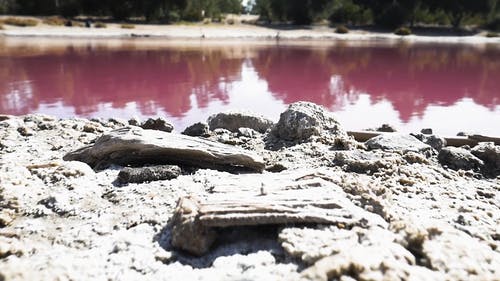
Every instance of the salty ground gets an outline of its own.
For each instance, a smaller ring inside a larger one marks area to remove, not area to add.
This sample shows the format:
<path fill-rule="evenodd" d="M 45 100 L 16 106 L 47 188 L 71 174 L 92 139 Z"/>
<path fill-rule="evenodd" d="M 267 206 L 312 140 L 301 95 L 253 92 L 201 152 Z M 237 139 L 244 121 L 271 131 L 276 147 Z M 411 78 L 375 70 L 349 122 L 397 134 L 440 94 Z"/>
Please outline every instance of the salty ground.
<path fill-rule="evenodd" d="M 181 173 L 172 179 L 147 181 L 136 183 L 116 180 L 123 167 L 112 162 L 118 154 L 92 156 L 105 166 L 65 160 L 67 154 L 85 146 L 94 147 L 125 127 L 139 135 L 156 130 L 163 139 L 178 133 L 164 121 L 62 119 L 42 115 L 0 116 L 0 280 L 180 280 L 345 280 L 500 280 L 500 146 L 485 142 L 475 147 L 449 148 L 436 136 L 418 134 L 414 136 L 390 133 L 361 144 L 348 136 L 332 114 L 313 104 L 297 103 L 291 105 L 279 120 L 269 120 L 249 114 L 231 113 L 215 116 L 184 131 L 194 140 L 202 139 L 262 158 L 264 170 L 244 173 L 224 168 L 213 169 L 179 163 Z M 208 250 L 195 255 L 172 244 L 172 221 L 178 199 L 187 195 L 208 198 L 219 189 L 227 188 L 226 200 L 245 188 L 265 199 L 267 187 L 286 182 L 319 201 L 328 195 L 307 193 L 309 188 L 327 188 L 330 196 L 347 204 L 333 207 L 346 214 L 347 223 L 299 223 L 260 225 L 258 221 L 244 227 L 230 226 L 218 229 L 218 238 Z M 295 184 L 306 178 L 318 179 L 312 186 Z M 174 158 L 157 160 L 173 164 L 182 160 Z"/>

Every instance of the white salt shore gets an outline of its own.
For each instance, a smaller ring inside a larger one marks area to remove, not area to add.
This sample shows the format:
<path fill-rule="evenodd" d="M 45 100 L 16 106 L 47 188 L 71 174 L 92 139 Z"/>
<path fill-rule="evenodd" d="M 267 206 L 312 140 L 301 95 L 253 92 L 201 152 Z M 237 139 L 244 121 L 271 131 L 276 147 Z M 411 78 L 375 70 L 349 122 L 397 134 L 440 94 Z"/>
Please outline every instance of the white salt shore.
<path fill-rule="evenodd" d="M 203 25 L 199 24 L 191 25 L 136 25 L 134 29 L 122 29 L 119 24 L 108 24 L 107 28 L 61 27 L 57 27 L 41 24 L 35 27 L 22 27 L 4 26 L 4 30 L 0 30 L 0 36 L 15 37 L 52 37 L 75 38 L 124 38 L 143 37 L 173 39 L 240 40 L 280 40 L 303 41 L 319 40 L 324 41 L 328 40 L 343 41 L 382 41 L 440 43 L 489 44 L 500 44 L 500 37 L 489 38 L 481 34 L 470 36 L 426 36 L 418 35 L 400 36 L 390 33 L 377 33 L 365 31 L 352 31 L 347 34 L 336 34 L 332 28 L 320 27 L 309 29 L 300 28 L 296 29 L 282 30 L 266 27 L 240 24 L 236 25 Z"/>

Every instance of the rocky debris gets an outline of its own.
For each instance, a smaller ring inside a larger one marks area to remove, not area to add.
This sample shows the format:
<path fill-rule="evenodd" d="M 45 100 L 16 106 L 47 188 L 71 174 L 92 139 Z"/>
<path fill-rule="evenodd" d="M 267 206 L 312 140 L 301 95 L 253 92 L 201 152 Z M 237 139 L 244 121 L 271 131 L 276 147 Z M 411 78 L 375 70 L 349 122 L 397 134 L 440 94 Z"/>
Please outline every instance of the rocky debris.
<path fill-rule="evenodd" d="M 139 168 L 126 167 L 121 170 L 118 175 L 118 182 L 122 184 L 131 183 L 139 183 L 155 181 L 162 180 L 168 180 L 176 178 L 182 173 L 181 168 L 177 166 L 173 165 L 157 165 L 159 166 L 137 167 Z"/>
<path fill-rule="evenodd" d="M 18 211 L 18 207 L 17 198 L 10 198 L 3 193 L 5 189 L 0 186 L 0 229 L 9 225 L 13 221 L 16 216 L 16 214 Z"/>
<path fill-rule="evenodd" d="M 292 257 L 299 259 L 306 264 L 310 265 L 322 258 L 345 251 L 358 244 L 358 234 L 348 229 L 339 228 L 336 226 L 321 226 L 316 228 L 308 227 L 288 227 L 280 231 L 279 236 L 279 240 L 286 253 Z"/>
<path fill-rule="evenodd" d="M 413 136 L 422 142 L 428 145 L 434 149 L 439 152 L 441 149 L 447 145 L 447 141 L 445 138 L 437 136 L 438 135 L 426 134 L 421 133 L 419 134 L 411 134 L 411 136 Z"/>
<path fill-rule="evenodd" d="M 223 135 L 240 150 L 249 149 L 263 158 L 267 168 L 275 173 L 228 173 L 220 170 L 183 168 L 183 174 L 174 179 L 119 186 L 116 182 L 119 171 L 116 166 L 96 172 L 82 162 L 61 162 L 62 156 L 76 148 L 93 144 L 102 134 L 124 125 L 108 121 L 79 119 L 56 120 L 50 117 L 34 115 L 8 118 L 0 123 L 0 280 L 108 279 L 161 280 L 168 276 L 180 276 L 187 280 L 296 280 L 330 278 L 337 280 L 498 280 L 500 239 L 498 203 L 498 178 L 482 177 L 472 170 L 454 172 L 439 164 L 436 152 L 368 150 L 360 146 L 349 151 L 335 151 L 328 133 L 312 137 L 306 141 L 293 141 L 277 150 L 266 150 L 267 139 L 276 137 L 269 133 L 250 135 L 220 129 L 220 134 L 212 132 L 208 139 L 214 141 Z M 210 205 L 212 209 L 231 210 L 227 217 L 218 211 L 209 214 L 228 225 L 251 217 L 259 221 L 266 212 L 256 212 L 255 203 L 269 204 L 269 199 L 283 196 L 276 207 L 306 201 L 308 205 L 285 209 L 286 215 L 312 213 L 316 216 L 330 212 L 346 223 L 321 224 L 313 223 L 247 226 L 207 227 L 190 231 L 189 227 L 205 225 L 193 222 L 200 217 L 197 212 L 181 226 L 186 228 L 174 233 L 172 228 L 177 201 L 192 194 L 198 204 L 230 202 L 234 205 Z M 199 257 L 172 248 L 172 239 L 185 239 L 184 244 L 192 243 L 191 232 L 202 237 L 199 248 L 209 250 Z M 475 150 L 491 153 L 494 146 L 483 149 L 470 139 L 456 138 L 452 145 L 469 145 Z M 16 129 L 24 126 L 34 131 L 33 136 L 23 137 Z M 247 206 L 242 204 L 241 214 L 235 210 L 234 203 L 255 199 Z M 489 158 L 476 154 L 484 163 L 481 171 L 486 174 Z M 210 243 L 210 231 L 214 231 L 215 241 Z M 321 205 L 326 201 L 331 201 L 332 205 Z M 399 222 L 406 225 L 400 229 Z"/>
<path fill-rule="evenodd" d="M 186 128 L 182 133 L 182 134 L 195 137 L 201 136 L 199 137 L 206 137 L 210 135 L 210 130 L 208 124 L 204 122 L 198 122 Z"/>
<path fill-rule="evenodd" d="M 469 151 L 465 149 L 461 148 L 451 147 L 445 147 L 439 152 L 438 157 L 439 163 L 450 168 L 450 169 L 457 170 L 461 169 L 464 170 L 478 170 L 483 166 L 484 162 L 475 156 Z"/>
<path fill-rule="evenodd" d="M 110 164 L 115 164 L 123 166 L 132 165 L 157 164 L 176 164 L 199 167 L 222 169 L 246 169 L 258 171 L 262 171 L 265 166 L 264 160 L 253 152 L 207 140 L 183 135 L 151 130 L 145 130 L 135 127 L 124 127 L 105 134 L 96 140 L 94 144 L 79 149 L 64 156 L 63 159 L 67 161 L 79 161 L 84 162 L 97 169 Z"/>
<path fill-rule="evenodd" d="M 306 171 L 264 175 L 253 175 L 237 176 L 211 188 L 209 195 L 204 198 L 197 198 L 193 196 L 184 197 L 180 199 L 172 222 L 172 246 L 189 252 L 195 255 L 201 255 L 207 253 L 216 237 L 215 228 L 243 226 L 303 224 L 331 224 L 346 228 L 350 228 L 354 226 L 384 226 L 388 224 L 379 216 L 368 212 L 353 204 L 340 187 L 330 182 L 327 175 L 310 174 Z M 256 185 L 260 181 L 262 186 Z"/>
<path fill-rule="evenodd" d="M 391 156 L 385 155 L 382 153 L 376 153 L 368 151 L 356 150 L 350 151 L 340 151 L 335 153 L 334 162 L 338 165 L 342 166 L 346 171 L 360 173 L 372 174 L 382 169 L 388 169 L 396 164 L 400 164 L 402 160 L 400 156 L 396 155 Z"/>
<path fill-rule="evenodd" d="M 255 138 L 259 133 L 253 129 L 249 128 L 242 127 L 240 128 L 239 128 L 237 132 L 239 137 L 240 136 L 241 136 L 249 138 Z"/>
<path fill-rule="evenodd" d="M 432 128 L 425 128 L 421 129 L 420 133 L 426 135 L 432 135 L 433 133 L 433 132 Z"/>
<path fill-rule="evenodd" d="M 428 164 L 430 163 L 428 159 L 423 156 L 422 154 L 414 152 L 408 152 L 403 155 L 403 159 L 404 159 L 410 164 L 416 164 L 414 163 L 423 164 Z"/>
<path fill-rule="evenodd" d="M 13 118 L 15 118 L 15 117 L 10 115 L 0 114 L 0 122 Z"/>
<path fill-rule="evenodd" d="M 347 138 L 347 134 L 342 128 L 332 113 L 329 112 L 319 105 L 307 102 L 298 102 L 290 105 L 285 112 L 281 113 L 278 123 L 273 127 L 272 132 L 273 135 L 280 139 L 297 142 L 309 140 L 313 136 L 320 136 L 326 134 Z"/>
<path fill-rule="evenodd" d="M 338 279 L 343 280 L 345 276 L 349 276 L 355 280 L 423 280 L 427 279 L 438 280 L 446 280 L 445 274 L 433 271 L 428 268 L 417 265 L 414 255 L 407 249 L 396 242 L 396 235 L 386 229 L 378 228 L 365 229 L 355 228 L 349 231 L 349 236 L 342 230 L 334 230 L 332 234 L 341 236 L 343 234 L 346 246 L 338 242 L 333 245 L 331 255 L 320 254 L 321 259 L 318 259 L 313 265 L 301 272 L 303 280 L 333 280 Z M 316 241 L 308 240 L 315 246 L 321 248 L 323 242 L 320 240 Z"/>
<path fill-rule="evenodd" d="M 47 184 L 54 184 L 59 182 L 64 181 L 69 178 L 75 178 L 83 176 L 88 175 L 94 174 L 93 170 L 86 164 L 81 162 L 73 161 L 66 161 L 64 162 L 55 161 L 41 164 L 32 164 L 25 167 L 34 175 Z"/>
<path fill-rule="evenodd" d="M 412 252 L 416 259 L 416 263 L 443 275 L 446 280 L 494 280 L 500 273 L 500 253 L 496 251 L 492 251 L 491 248 L 475 239 L 465 232 L 458 230 L 447 223 L 433 219 L 415 221 L 411 219 L 408 221 L 395 221 L 391 223 L 390 230 L 400 237 L 395 240 Z"/>
<path fill-rule="evenodd" d="M 383 124 L 378 128 L 376 128 L 376 131 L 381 132 L 397 132 L 396 128 L 393 126 L 389 124 Z"/>
<path fill-rule="evenodd" d="M 432 135 L 429 136 L 424 138 L 423 141 L 426 144 L 430 146 L 436 150 L 439 151 L 444 147 L 448 144 L 447 143 L 446 139 L 438 136 Z"/>
<path fill-rule="evenodd" d="M 19 127 L 17 130 L 21 136 L 23 136 L 27 137 L 32 136 L 34 135 L 34 131 L 31 129 L 25 126 L 21 126 L 23 127 Z"/>
<path fill-rule="evenodd" d="M 140 119 L 137 117 L 132 117 L 134 118 L 130 118 L 128 121 L 128 125 L 135 126 L 136 126 L 140 127 L 141 123 Z"/>
<path fill-rule="evenodd" d="M 84 125 L 82 131 L 88 133 L 101 133 L 105 131 L 100 127 L 98 123 L 88 123 Z"/>
<path fill-rule="evenodd" d="M 60 202 L 63 200 L 57 198 L 53 196 L 48 196 L 50 197 L 44 198 L 37 203 L 40 205 L 42 205 L 53 212 L 54 213 L 62 217 L 74 216 L 75 215 L 75 211 L 71 208 L 71 204 L 67 202 Z"/>
<path fill-rule="evenodd" d="M 237 132 L 239 128 L 250 128 L 261 133 L 265 132 L 273 126 L 274 122 L 262 116 L 247 112 L 239 112 L 235 111 L 233 112 L 228 112 L 220 113 L 213 115 L 208 118 L 207 122 L 209 126 L 210 130 L 221 128 L 226 129 L 232 132 Z"/>
<path fill-rule="evenodd" d="M 140 125 L 140 127 L 144 129 L 155 130 L 166 132 L 172 132 L 174 128 L 173 127 L 168 121 L 163 118 L 159 117 L 155 119 L 149 118 Z"/>
<path fill-rule="evenodd" d="M 491 142 L 483 142 L 472 148 L 471 153 L 475 156 L 480 159 L 484 162 L 484 169 L 485 173 L 491 176 L 495 176 L 500 175 L 500 145 L 495 145 Z"/>
<path fill-rule="evenodd" d="M 103 125 L 107 125 L 112 127 L 113 128 L 118 128 L 122 127 L 127 126 L 128 123 L 129 122 L 120 118 L 110 118 L 106 121 L 108 122 L 103 122 L 102 121 Z"/>
<path fill-rule="evenodd" d="M 388 133 L 386 134 L 382 134 L 378 136 L 372 138 L 368 140 L 365 144 L 368 149 L 380 149 L 388 151 L 399 151 L 406 152 L 410 151 L 417 152 L 423 152 L 428 151 L 431 147 L 428 145 L 423 143 L 413 136 L 409 135 L 393 133 Z"/>

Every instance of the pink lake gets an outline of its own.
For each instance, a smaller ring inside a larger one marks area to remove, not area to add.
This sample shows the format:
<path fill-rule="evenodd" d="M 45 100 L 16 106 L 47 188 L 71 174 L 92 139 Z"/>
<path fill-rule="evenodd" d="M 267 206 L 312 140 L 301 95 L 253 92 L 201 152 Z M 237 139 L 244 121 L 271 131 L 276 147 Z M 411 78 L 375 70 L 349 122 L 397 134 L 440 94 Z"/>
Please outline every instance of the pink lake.
<path fill-rule="evenodd" d="M 172 42 L 161 40 L 128 40 L 0 38 L 0 113 L 19 115 L 31 113 L 44 113 L 63 118 L 76 116 L 81 117 L 122 118 L 163 116 L 172 122 L 178 131 L 193 123 L 204 120 L 213 113 L 236 109 L 249 110 L 276 120 L 289 103 L 302 100 L 318 103 L 333 111 L 344 126 L 350 130 L 373 128 L 385 123 L 392 124 L 402 132 L 417 132 L 428 127 L 442 135 L 454 135 L 460 131 L 500 136 L 500 46 L 492 46 L 368 43 L 358 44 L 311 42 L 301 44 L 253 42 L 231 42 L 215 43 L 207 41 Z"/>

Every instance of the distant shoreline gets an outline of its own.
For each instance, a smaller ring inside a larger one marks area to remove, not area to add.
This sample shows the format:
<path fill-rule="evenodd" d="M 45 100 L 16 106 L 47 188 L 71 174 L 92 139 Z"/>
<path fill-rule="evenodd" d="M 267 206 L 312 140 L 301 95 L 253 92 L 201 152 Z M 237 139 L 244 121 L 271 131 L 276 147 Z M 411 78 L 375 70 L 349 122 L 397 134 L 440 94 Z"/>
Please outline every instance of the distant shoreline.
<path fill-rule="evenodd" d="M 347 41 L 359 41 L 374 42 L 378 41 L 391 42 L 420 43 L 447 43 L 470 44 L 500 44 L 500 37 L 489 38 L 480 33 L 475 35 L 467 36 L 445 36 L 439 35 L 433 36 L 415 35 L 401 36 L 386 32 L 376 32 L 360 30 L 354 30 L 346 34 L 335 33 L 333 28 L 321 27 L 308 29 L 302 28 L 282 30 L 274 28 L 243 24 L 229 25 L 217 25 L 213 24 L 207 25 L 200 24 L 186 25 L 154 25 L 138 24 L 132 29 L 122 29 L 120 24 L 107 24 L 107 28 L 96 28 L 51 26 L 42 24 L 32 27 L 18 27 L 4 25 L 4 29 L 0 31 L 0 37 L 31 37 L 62 38 L 113 39 L 139 38 L 191 40 L 223 41 L 246 40 L 273 41 L 326 41 L 330 40 L 342 42 Z"/>

